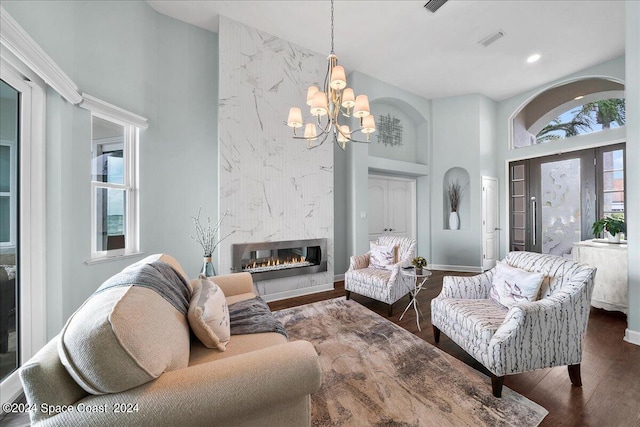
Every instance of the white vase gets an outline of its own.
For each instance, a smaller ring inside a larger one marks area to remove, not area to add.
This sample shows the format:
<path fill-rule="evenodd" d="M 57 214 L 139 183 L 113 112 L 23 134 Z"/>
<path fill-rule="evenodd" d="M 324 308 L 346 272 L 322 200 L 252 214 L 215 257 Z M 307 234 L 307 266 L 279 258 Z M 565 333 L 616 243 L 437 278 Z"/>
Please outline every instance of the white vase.
<path fill-rule="evenodd" d="M 458 212 L 452 212 L 450 213 L 449 222 L 449 228 L 452 230 L 458 230 L 459 228 L 459 217 L 457 213 Z"/>
<path fill-rule="evenodd" d="M 606 233 L 606 235 L 609 243 L 620 243 L 620 233 L 616 233 L 615 235 L 610 234 L 607 230 Z"/>

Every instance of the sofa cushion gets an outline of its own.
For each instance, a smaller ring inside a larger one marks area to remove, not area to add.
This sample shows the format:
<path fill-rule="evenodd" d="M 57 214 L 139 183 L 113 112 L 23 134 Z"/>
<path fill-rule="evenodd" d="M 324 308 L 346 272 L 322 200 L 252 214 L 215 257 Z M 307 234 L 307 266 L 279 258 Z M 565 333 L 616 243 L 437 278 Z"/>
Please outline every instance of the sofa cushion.
<path fill-rule="evenodd" d="M 496 266 L 496 270 L 492 280 L 492 286 L 490 290 L 490 298 L 506 307 L 510 308 L 519 302 L 532 301 L 537 300 L 541 285 L 544 278 L 544 274 L 539 272 L 531 272 L 510 266 L 503 262 L 498 262 Z"/>
<path fill-rule="evenodd" d="M 370 252 L 369 267 L 381 269 L 390 269 L 396 263 L 397 253 L 397 245 L 378 245 L 373 242 L 370 242 Z"/>
<path fill-rule="evenodd" d="M 170 302 L 155 289 L 135 284 L 137 270 L 130 267 L 108 280 L 71 316 L 62 330 L 58 344 L 58 352 L 62 363 L 73 378 L 87 393 L 98 394 L 115 393 L 139 386 L 158 377 L 164 372 L 187 367 L 189 358 L 190 336 L 186 313 L 188 305 L 189 290 L 181 275 L 161 260 L 147 264 L 137 263 L 137 268 L 154 274 L 148 274 L 158 285 L 160 291 L 166 286 L 166 293 L 181 290 L 184 302 Z M 133 281 L 128 285 L 109 286 L 120 278 L 125 278 L 124 282 Z"/>
<path fill-rule="evenodd" d="M 432 302 L 432 321 L 446 334 L 458 343 L 464 343 L 463 348 L 474 355 L 487 351 L 490 340 L 505 320 L 509 310 L 502 305 L 490 299 L 467 299 L 445 298 L 434 298 Z"/>
<path fill-rule="evenodd" d="M 215 348 L 221 351 L 225 351 L 226 346 L 230 338 L 230 332 L 229 313 L 226 299 L 222 290 L 211 280 L 201 274 L 199 278 L 192 281 L 191 284 L 193 291 L 188 313 L 188 318 L 191 329 L 201 342 L 208 348 Z"/>

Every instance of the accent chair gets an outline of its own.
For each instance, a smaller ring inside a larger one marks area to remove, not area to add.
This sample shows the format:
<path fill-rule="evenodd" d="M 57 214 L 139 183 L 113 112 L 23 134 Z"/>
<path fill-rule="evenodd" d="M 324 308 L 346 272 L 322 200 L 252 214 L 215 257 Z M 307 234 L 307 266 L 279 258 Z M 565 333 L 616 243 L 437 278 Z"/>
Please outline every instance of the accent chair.
<path fill-rule="evenodd" d="M 520 373 L 542 368 L 567 365 L 570 379 L 575 386 L 582 386 L 580 370 L 583 339 L 586 332 L 596 269 L 561 257 L 527 252 L 510 252 L 504 260 L 508 266 L 531 272 L 542 272 L 541 283 L 537 292 L 539 299 L 517 301 L 509 308 L 498 303 L 490 295 L 498 266 L 482 274 L 469 277 L 444 276 L 442 292 L 431 301 L 431 314 L 435 343 L 439 342 L 440 330 L 490 371 L 494 396 L 500 397 L 505 375 Z"/>
<path fill-rule="evenodd" d="M 370 252 L 363 255 L 351 256 L 349 269 L 345 274 L 345 281 L 346 299 L 350 298 L 351 291 L 388 304 L 388 315 L 391 316 L 393 304 L 413 289 L 415 285 L 415 278 L 401 274 L 401 268 L 410 266 L 416 252 L 416 240 L 410 238 L 386 235 L 378 238 L 376 245 L 397 246 L 397 255 L 396 262 L 387 269 L 377 268 L 370 266 Z"/>

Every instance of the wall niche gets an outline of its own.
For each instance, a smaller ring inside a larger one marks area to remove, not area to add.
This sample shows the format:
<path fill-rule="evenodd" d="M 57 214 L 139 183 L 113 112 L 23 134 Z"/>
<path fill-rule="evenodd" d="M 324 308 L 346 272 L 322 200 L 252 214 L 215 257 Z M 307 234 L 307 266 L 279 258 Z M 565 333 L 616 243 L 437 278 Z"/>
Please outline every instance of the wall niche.
<path fill-rule="evenodd" d="M 452 167 L 444 175 L 442 186 L 443 192 L 443 229 L 448 230 L 460 230 L 469 227 L 470 211 L 470 200 L 469 189 L 470 175 L 466 169 L 459 167 Z M 457 228 L 453 222 L 455 220 L 451 218 L 451 205 L 449 195 L 449 189 L 452 184 L 458 184 L 461 190 L 459 204 L 457 212 L 459 224 Z"/>

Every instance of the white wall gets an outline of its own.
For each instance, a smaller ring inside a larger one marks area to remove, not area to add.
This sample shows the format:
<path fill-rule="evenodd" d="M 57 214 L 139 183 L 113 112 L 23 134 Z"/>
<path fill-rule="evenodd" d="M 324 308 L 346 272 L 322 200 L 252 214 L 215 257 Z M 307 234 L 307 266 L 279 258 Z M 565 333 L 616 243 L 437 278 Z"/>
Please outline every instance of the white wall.
<path fill-rule="evenodd" d="M 158 14 L 144 2 L 101 2 L 34 1 L 30 2 L 3 2 L 3 6 L 80 88 L 84 92 L 148 118 L 150 128 L 140 133 L 140 194 L 141 250 L 147 254 L 166 251 L 177 257 L 188 273 L 195 277 L 202 262 L 201 250 L 189 237 L 193 232 L 190 216 L 195 215 L 199 206 L 213 215 L 217 210 L 217 35 Z M 103 281 L 137 259 L 133 258 L 90 265 L 84 263 L 90 255 L 90 113 L 86 109 L 70 105 L 51 89 L 47 90 L 47 303 L 48 337 L 57 334 L 68 317 Z"/>
<path fill-rule="evenodd" d="M 318 86 L 326 71 L 326 58 L 283 40 L 224 17 L 220 17 L 219 28 L 220 52 L 219 156 L 220 198 L 220 213 L 230 211 L 221 226 L 221 235 L 235 232 L 219 246 L 220 273 L 229 273 L 231 265 L 231 244 L 239 243 L 327 238 L 328 272 L 257 282 L 258 291 L 267 299 L 280 298 L 322 289 L 333 289 L 333 238 L 334 234 L 333 149 L 331 140 L 312 150 L 307 150 L 307 141 L 292 139 L 292 129 L 284 125 L 290 107 L 297 106 L 307 113 L 306 88 L 312 84 Z"/>

